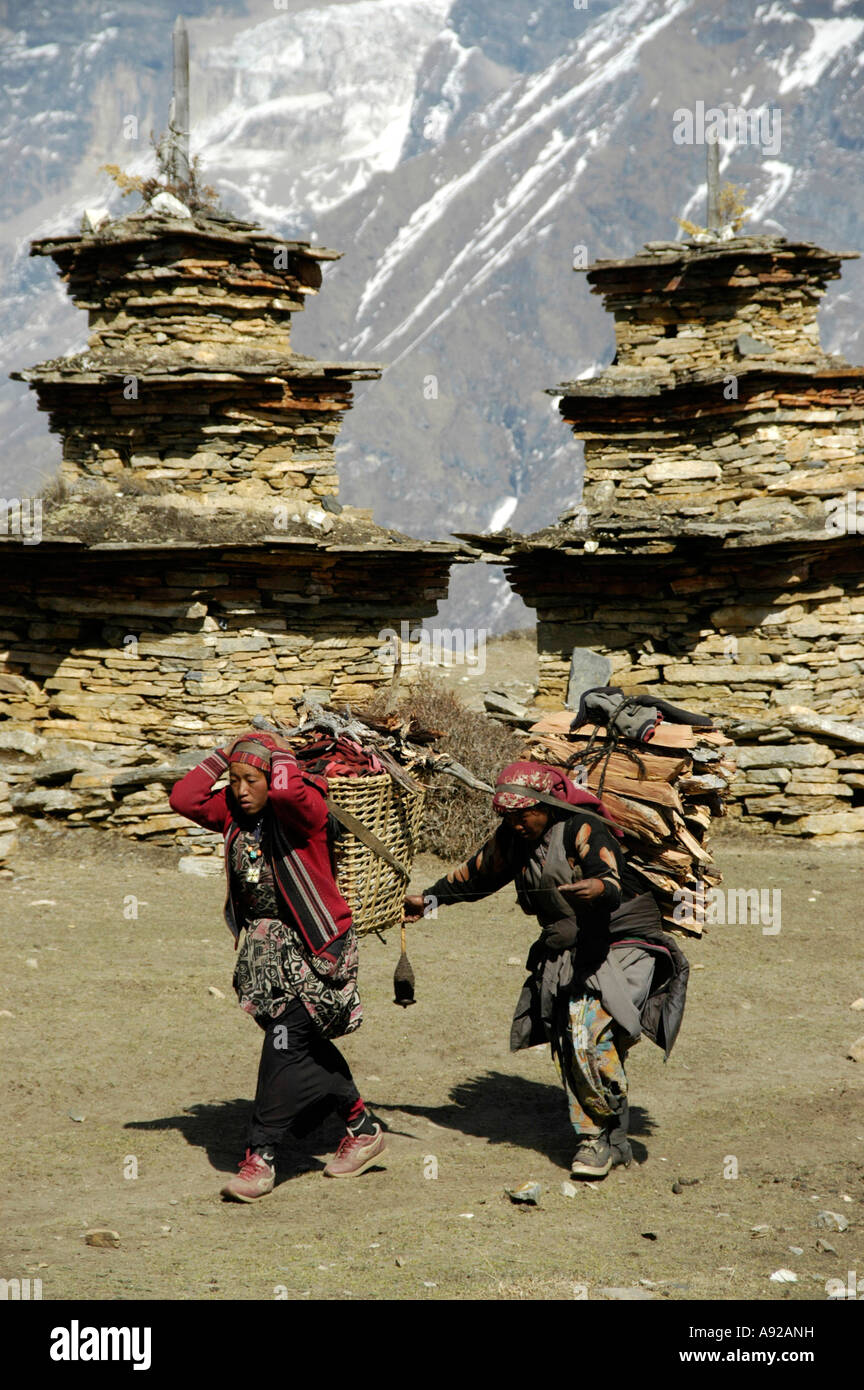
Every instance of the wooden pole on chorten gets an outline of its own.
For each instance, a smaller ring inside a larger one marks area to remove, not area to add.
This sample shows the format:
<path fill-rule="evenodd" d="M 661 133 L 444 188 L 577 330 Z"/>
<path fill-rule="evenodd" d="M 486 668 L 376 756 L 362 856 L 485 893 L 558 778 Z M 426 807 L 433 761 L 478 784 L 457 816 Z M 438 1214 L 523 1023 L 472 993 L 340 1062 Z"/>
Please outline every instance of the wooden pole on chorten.
<path fill-rule="evenodd" d="M 177 16 L 173 31 L 173 94 L 171 103 L 169 123 L 171 181 L 188 187 L 190 177 L 189 148 L 190 119 L 189 96 L 189 46 L 188 33 L 182 16 Z"/>

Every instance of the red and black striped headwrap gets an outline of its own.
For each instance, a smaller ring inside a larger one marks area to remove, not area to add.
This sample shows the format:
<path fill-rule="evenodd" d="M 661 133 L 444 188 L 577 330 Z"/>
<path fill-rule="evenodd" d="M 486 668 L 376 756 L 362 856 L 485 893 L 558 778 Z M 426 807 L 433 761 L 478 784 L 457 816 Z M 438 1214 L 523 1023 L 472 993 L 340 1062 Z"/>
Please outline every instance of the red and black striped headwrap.
<path fill-rule="evenodd" d="M 269 773 L 271 766 L 271 751 L 275 746 L 272 740 L 266 735 L 253 738 L 245 738 L 233 747 L 230 754 L 230 763 L 240 762 Z"/>

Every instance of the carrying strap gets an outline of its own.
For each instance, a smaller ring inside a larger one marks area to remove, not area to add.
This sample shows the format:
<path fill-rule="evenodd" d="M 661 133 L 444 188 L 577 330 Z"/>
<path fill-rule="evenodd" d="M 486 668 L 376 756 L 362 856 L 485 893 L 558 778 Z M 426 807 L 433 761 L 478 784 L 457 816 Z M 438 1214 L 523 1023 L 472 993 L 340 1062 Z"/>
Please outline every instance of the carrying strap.
<path fill-rule="evenodd" d="M 570 803 L 524 784 L 502 784 L 495 787 L 496 794 L 500 792 L 510 792 L 515 793 L 524 798 L 567 811 L 571 815 L 579 814 L 585 816 L 596 824 L 612 833 L 621 832 L 622 828 L 613 821 L 586 809 L 583 805 Z"/>
<path fill-rule="evenodd" d="M 327 796 L 326 803 L 329 811 L 340 824 L 382 859 L 392 866 L 406 882 L 410 880 L 410 872 L 391 852 L 383 842 L 356 817 L 339 805 L 331 798 Z"/>

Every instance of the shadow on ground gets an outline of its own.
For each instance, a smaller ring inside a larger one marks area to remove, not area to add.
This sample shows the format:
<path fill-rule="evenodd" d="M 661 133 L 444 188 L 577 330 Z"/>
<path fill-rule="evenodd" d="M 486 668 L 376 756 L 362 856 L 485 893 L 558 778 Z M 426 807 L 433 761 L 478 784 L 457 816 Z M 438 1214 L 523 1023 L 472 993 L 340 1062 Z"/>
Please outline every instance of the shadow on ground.
<path fill-rule="evenodd" d="M 210 1164 L 219 1172 L 233 1173 L 247 1146 L 247 1129 L 251 1113 L 251 1101 L 237 1098 L 233 1100 L 196 1104 L 175 1115 L 126 1123 L 124 1129 L 151 1132 L 178 1131 L 191 1147 L 205 1149 Z M 280 1146 L 278 1152 L 280 1182 L 306 1171 L 322 1169 L 324 1165 L 315 1155 L 332 1154 L 346 1131 L 339 1120 L 323 1108 L 310 1107 L 305 1113 L 293 1137 Z"/>
<path fill-rule="evenodd" d="M 498 1072 L 488 1072 L 454 1086 L 450 1092 L 450 1104 L 434 1106 L 372 1104 L 376 1114 L 389 1113 L 425 1119 L 437 1126 L 485 1139 L 492 1144 L 515 1145 L 541 1153 L 557 1165 L 569 1162 L 575 1139 L 567 1118 L 563 1093 L 560 1087 Z M 630 1126 L 631 1141 L 635 1162 L 642 1163 L 647 1157 L 647 1149 L 635 1136 L 649 1136 L 655 1127 L 649 1113 L 639 1107 L 632 1107 Z"/>

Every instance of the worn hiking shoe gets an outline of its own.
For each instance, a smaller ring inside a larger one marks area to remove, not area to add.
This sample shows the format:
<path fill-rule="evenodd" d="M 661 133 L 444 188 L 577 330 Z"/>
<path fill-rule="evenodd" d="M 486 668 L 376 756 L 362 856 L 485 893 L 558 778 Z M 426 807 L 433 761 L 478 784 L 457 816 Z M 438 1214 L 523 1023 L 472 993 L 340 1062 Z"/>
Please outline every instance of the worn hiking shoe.
<path fill-rule="evenodd" d="M 628 1168 L 630 1167 L 633 1159 L 633 1154 L 631 1146 L 628 1141 L 625 1139 L 611 1145 L 612 1163 L 613 1168 L 621 1166 Z"/>
<path fill-rule="evenodd" d="M 376 1123 L 373 1135 L 354 1135 L 349 1132 L 341 1142 L 334 1157 L 323 1170 L 324 1176 L 335 1178 L 343 1178 L 357 1176 L 372 1166 L 385 1147 L 386 1140 L 380 1125 Z"/>
<path fill-rule="evenodd" d="M 632 1149 L 627 1138 L 629 1128 L 630 1112 L 629 1104 L 625 1098 L 618 1118 L 608 1134 L 608 1139 L 612 1153 L 612 1168 L 622 1166 L 626 1168 L 631 1165 L 633 1157 Z"/>
<path fill-rule="evenodd" d="M 606 1135 L 602 1134 L 599 1136 L 583 1139 L 576 1150 L 571 1165 L 571 1177 L 578 1178 L 600 1179 L 606 1176 L 613 1165 L 613 1154 Z"/>
<path fill-rule="evenodd" d="M 238 1174 L 231 1178 L 221 1189 L 221 1195 L 226 1198 L 248 1203 L 270 1193 L 273 1189 L 275 1182 L 275 1168 L 258 1154 L 247 1149 L 245 1159 L 240 1163 Z"/>

